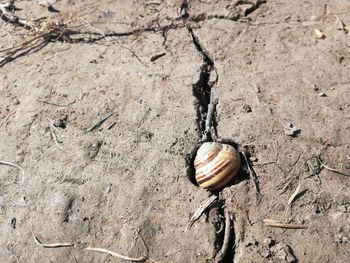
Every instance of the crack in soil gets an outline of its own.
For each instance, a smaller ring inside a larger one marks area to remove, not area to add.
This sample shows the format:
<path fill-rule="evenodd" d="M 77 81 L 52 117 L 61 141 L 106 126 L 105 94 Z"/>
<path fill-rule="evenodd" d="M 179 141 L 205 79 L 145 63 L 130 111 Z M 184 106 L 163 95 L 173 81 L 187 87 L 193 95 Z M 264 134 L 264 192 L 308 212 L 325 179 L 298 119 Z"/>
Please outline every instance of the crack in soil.
<path fill-rule="evenodd" d="M 205 15 L 193 17 L 190 16 L 189 12 L 189 6 L 187 0 L 184 0 L 180 7 L 180 15 L 196 49 L 200 55 L 203 61 L 200 67 L 200 72 L 198 81 L 192 86 L 193 95 L 195 99 L 194 104 L 197 118 L 196 119 L 199 138 L 206 138 L 201 141 L 213 141 L 213 135 L 210 128 L 213 128 L 216 138 L 217 136 L 217 125 L 216 110 L 215 106 L 218 101 L 216 97 L 215 100 L 211 89 L 217 84 L 219 77 L 216 70 L 214 61 L 201 44 L 198 38 L 195 34 L 192 28 L 188 23 L 189 21 L 198 22 L 211 19 L 228 19 L 233 21 L 237 21 L 242 17 L 238 14 L 228 17 L 212 15 L 210 16 Z M 218 224 L 213 224 L 216 231 L 216 237 L 214 243 L 214 248 L 218 251 L 214 262 L 233 262 L 235 254 L 235 237 L 231 237 L 228 244 L 223 244 L 224 237 L 222 232 L 218 228 Z M 193 164 L 195 156 L 199 146 L 197 145 L 194 149 L 191 154 L 186 157 L 187 175 L 192 183 L 196 184 L 195 176 L 195 170 Z M 264 1 L 256 0 L 254 4 L 244 12 L 244 17 L 246 17 L 257 9 Z M 228 246 L 229 248 L 226 255 L 221 255 L 220 247 L 224 245 Z M 217 216 L 223 218 L 224 212 L 223 206 L 219 206 Z M 212 71 L 216 72 L 216 80 L 211 82 Z M 234 227 L 228 231 L 235 233 Z M 243 4 L 239 0 L 236 5 Z M 211 110 L 214 111 L 210 113 L 210 104 L 212 106 Z M 206 134 L 208 136 L 201 137 Z M 222 204 L 225 201 L 221 200 Z"/>
<path fill-rule="evenodd" d="M 212 89 L 218 80 L 218 75 L 215 68 L 214 61 L 201 44 L 190 25 L 187 23 L 187 19 L 191 19 L 188 10 L 188 5 L 186 0 L 184 0 L 181 6 L 180 13 L 182 17 L 193 43 L 196 49 L 202 58 L 202 64 L 200 67 L 200 72 L 198 81 L 192 86 L 192 92 L 195 99 L 194 104 L 197 117 L 196 119 L 199 138 L 206 134 L 205 141 L 213 141 L 211 131 L 209 128 L 213 127 L 215 135 L 217 134 L 217 127 L 215 103 L 213 98 Z M 216 258 L 213 262 L 233 262 L 234 254 L 232 243 L 233 239 L 230 240 L 230 247 L 229 251 L 226 255 L 222 255 L 220 249 L 224 244 L 224 239 L 223 232 L 220 225 L 214 223 L 215 235 L 214 248 L 217 252 Z M 187 167 L 187 172 L 191 181 L 193 182 L 195 171 L 193 163 L 198 146 L 195 148 L 191 155 L 186 159 Z M 217 212 L 217 218 L 224 218 L 224 213 L 223 206 L 219 205 Z M 211 81 L 211 75 L 214 70 L 216 73 L 216 81 Z M 214 105 L 211 110 L 214 112 L 210 113 L 209 105 Z M 211 124 L 209 119 L 209 123 L 208 125 L 207 118 L 212 118 Z M 220 203 L 224 203 L 221 199 Z M 212 114 L 212 116 L 208 115 Z"/>
<path fill-rule="evenodd" d="M 207 140 L 212 142 L 212 135 L 210 134 L 210 130 L 206 131 L 206 120 L 208 116 L 208 109 L 209 105 L 212 101 L 212 87 L 216 84 L 218 79 L 218 74 L 215 81 L 213 82 L 210 81 L 211 75 L 215 68 L 213 59 L 211 59 L 207 51 L 204 50 L 198 39 L 195 35 L 193 29 L 189 25 L 185 25 L 192 39 L 192 41 L 196 49 L 202 57 L 203 62 L 200 68 L 200 73 L 198 81 L 193 85 L 193 95 L 195 98 L 194 106 L 195 106 L 197 118 L 196 121 L 197 122 L 198 134 L 200 137 L 206 132 L 208 132 L 208 136 Z M 216 134 L 217 123 L 216 118 L 216 113 L 214 108 L 213 120 L 212 124 Z"/>
<path fill-rule="evenodd" d="M 238 1 L 235 6 L 246 4 L 250 4 L 252 6 L 245 10 L 243 14 L 236 13 L 232 13 L 226 16 L 216 14 L 212 15 L 202 14 L 190 16 L 188 12 L 189 6 L 188 1 L 184 0 L 180 7 L 180 17 L 173 19 L 169 24 L 161 25 L 158 20 L 152 25 L 145 27 L 123 32 L 109 32 L 105 33 L 97 32 L 84 32 L 66 28 L 61 28 L 61 25 L 42 35 L 37 36 L 18 46 L 5 49 L 0 51 L 0 52 L 9 51 L 0 61 L 0 68 L 6 64 L 13 61 L 18 58 L 41 50 L 50 42 L 86 43 L 95 43 L 108 38 L 119 37 L 136 36 L 142 33 L 151 32 L 156 33 L 161 32 L 164 39 L 163 46 L 167 40 L 167 32 L 172 29 L 175 30 L 186 26 L 190 34 L 197 49 L 203 57 L 204 63 L 201 70 L 202 74 L 198 82 L 205 83 L 206 75 L 210 73 L 214 68 L 214 63 L 200 45 L 198 40 L 194 35 L 192 28 L 187 25 L 187 21 L 197 23 L 214 19 L 228 20 L 237 22 L 241 19 L 247 19 L 248 14 L 249 15 L 259 8 L 261 4 L 266 3 L 266 0 L 256 0 L 252 3 L 249 1 Z M 23 24 L 19 23 L 19 18 L 15 15 L 11 13 L 13 19 L 9 21 L 0 9 L 0 18 L 6 22 L 9 22 L 15 25 L 23 26 Z M 33 45 L 27 45 L 34 40 L 38 40 L 31 44 Z M 131 53 L 135 56 L 134 52 Z M 22 19 L 24 21 L 28 20 Z M 215 124 L 215 119 L 213 121 Z"/>

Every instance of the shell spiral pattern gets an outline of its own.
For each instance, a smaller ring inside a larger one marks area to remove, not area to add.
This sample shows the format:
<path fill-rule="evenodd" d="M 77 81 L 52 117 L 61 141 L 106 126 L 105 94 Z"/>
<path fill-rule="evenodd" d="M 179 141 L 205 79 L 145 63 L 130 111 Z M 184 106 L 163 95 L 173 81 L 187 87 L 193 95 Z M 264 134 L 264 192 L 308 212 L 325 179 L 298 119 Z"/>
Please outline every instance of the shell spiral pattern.
<path fill-rule="evenodd" d="M 222 188 L 228 184 L 237 174 L 240 168 L 241 164 L 241 159 L 239 154 L 237 150 L 230 145 L 213 142 L 207 142 L 202 144 L 200 148 L 198 149 L 196 157 L 194 161 L 195 175 L 196 180 L 199 186 L 206 189 L 213 190 L 218 190 Z"/>

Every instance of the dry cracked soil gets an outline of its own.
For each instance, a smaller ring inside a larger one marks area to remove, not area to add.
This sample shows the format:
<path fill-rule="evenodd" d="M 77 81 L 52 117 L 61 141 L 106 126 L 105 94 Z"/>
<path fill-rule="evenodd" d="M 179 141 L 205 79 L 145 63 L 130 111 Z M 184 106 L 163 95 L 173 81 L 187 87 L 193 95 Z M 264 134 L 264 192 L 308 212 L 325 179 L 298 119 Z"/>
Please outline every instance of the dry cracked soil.
<path fill-rule="evenodd" d="M 221 262 L 349 262 L 350 256 L 350 134 L 350 0 L 302 0 L 232 1 L 219 0 L 163 1 L 61 0 L 47 8 L 32 1 L 15 1 L 16 8 L 10 8 L 9 12 L 21 18 L 34 21 L 38 28 L 20 27 L 20 19 L 11 24 L 2 13 L 0 28 L 0 262 L 126 262 L 118 257 L 83 249 L 87 247 L 103 248 L 134 258 L 148 254 L 147 262 L 214 262 L 223 242 L 225 225 L 224 210 L 229 211 L 231 224 L 227 255 Z M 257 195 L 253 174 L 244 161 L 238 180 L 215 194 L 219 197 L 188 230 L 187 224 L 199 205 L 213 194 L 194 185 L 192 160 L 202 138 L 208 102 L 218 101 L 211 129 L 212 139 L 230 142 L 246 155 L 257 180 L 261 195 Z M 271 227 L 264 224 L 265 218 L 308 228 L 302 229 L 288 229 Z M 72 243 L 70 247 L 45 248 L 33 239 L 34 234 L 43 244 Z M 289 202 L 299 185 L 299 194 Z"/>

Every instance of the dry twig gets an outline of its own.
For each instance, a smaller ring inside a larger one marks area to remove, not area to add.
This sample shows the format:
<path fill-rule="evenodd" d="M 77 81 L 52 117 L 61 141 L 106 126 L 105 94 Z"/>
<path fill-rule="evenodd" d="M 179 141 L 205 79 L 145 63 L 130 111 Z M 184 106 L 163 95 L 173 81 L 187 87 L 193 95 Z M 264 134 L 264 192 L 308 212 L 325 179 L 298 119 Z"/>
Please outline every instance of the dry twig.
<path fill-rule="evenodd" d="M 270 219 L 264 219 L 263 221 L 266 227 L 267 226 L 279 228 L 292 229 L 307 229 L 308 227 L 309 226 L 295 224 L 283 223 L 279 221 Z"/>
<path fill-rule="evenodd" d="M 49 244 L 43 243 L 33 234 L 32 233 L 34 241 L 37 245 L 44 247 L 42 248 L 54 248 L 69 247 L 73 247 L 75 246 L 71 243 L 53 243 Z"/>
<path fill-rule="evenodd" d="M 35 29 L 35 23 L 31 21 L 24 19 L 22 19 L 12 13 L 11 10 L 15 10 L 16 8 L 14 4 L 14 0 L 10 0 L 10 1 L 4 4 L 0 4 L 0 18 L 6 22 L 7 22 L 19 25 L 32 30 Z"/>
<path fill-rule="evenodd" d="M 229 246 L 231 229 L 231 223 L 230 214 L 227 208 L 225 208 L 225 232 L 223 244 L 221 249 L 217 255 L 214 260 L 214 263 L 218 263 L 222 261 L 224 258 L 227 252 Z"/>
<path fill-rule="evenodd" d="M 22 170 L 24 169 L 16 164 L 9 162 L 1 160 L 0 159 L 0 164 L 10 166 L 17 168 L 21 170 Z"/>
<path fill-rule="evenodd" d="M 197 221 L 203 213 L 217 198 L 217 196 L 213 195 L 207 199 L 200 204 L 200 205 L 192 216 L 186 228 L 186 230 L 189 230 L 191 228 L 195 221 Z"/>

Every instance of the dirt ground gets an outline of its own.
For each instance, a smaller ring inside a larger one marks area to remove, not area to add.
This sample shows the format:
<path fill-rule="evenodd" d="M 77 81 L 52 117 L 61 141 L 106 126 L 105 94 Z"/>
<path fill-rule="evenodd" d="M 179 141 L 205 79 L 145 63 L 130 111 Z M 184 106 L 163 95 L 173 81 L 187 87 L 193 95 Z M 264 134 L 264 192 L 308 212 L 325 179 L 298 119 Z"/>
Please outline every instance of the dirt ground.
<path fill-rule="evenodd" d="M 54 4 L 51 12 L 36 1 L 16 1 L 15 15 L 32 20 L 45 16 L 55 22 L 67 25 L 60 35 L 34 38 L 45 30 L 37 32 L 0 20 L 0 65 L 0 262 L 127 262 L 107 254 L 84 250 L 88 247 L 104 248 L 131 257 L 143 257 L 148 250 L 148 262 L 213 262 L 223 244 L 224 209 L 230 212 L 232 224 L 228 254 L 222 262 L 350 262 L 350 177 L 324 168 L 313 156 L 318 155 L 325 165 L 350 175 L 350 35 L 346 28 L 341 29 L 339 20 L 350 27 L 350 0 L 320 0 L 298 1 L 278 0 L 256 1 L 254 5 L 244 1 L 204 0 L 181 1 L 121 1 L 63 0 Z M 201 141 L 203 130 L 203 116 L 207 107 L 205 100 L 211 96 L 218 100 L 213 128 L 219 141 L 235 142 L 240 152 L 245 152 L 257 176 L 261 197 L 257 199 L 257 192 L 245 162 L 238 180 L 217 194 L 218 198 L 193 225 L 190 230 L 186 230 L 189 220 L 200 204 L 212 194 L 190 182 L 193 154 Z M 263 225 L 264 218 L 305 226 L 307 229 L 281 229 Z M 33 234 L 43 243 L 73 243 L 74 247 L 45 248 L 35 243 Z M 300 193 L 289 206 L 287 202 L 300 184 Z M 319 29 L 325 36 L 314 34 Z"/>

